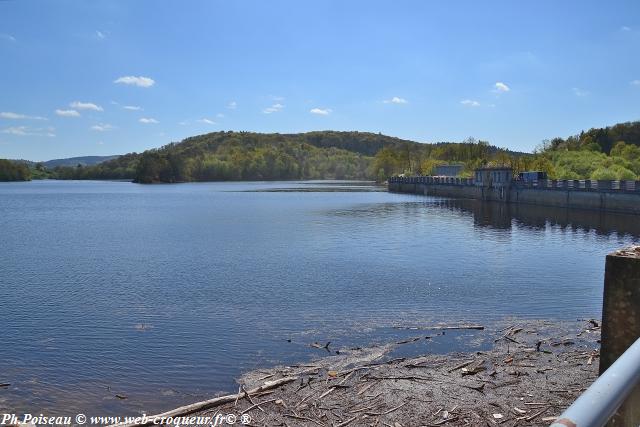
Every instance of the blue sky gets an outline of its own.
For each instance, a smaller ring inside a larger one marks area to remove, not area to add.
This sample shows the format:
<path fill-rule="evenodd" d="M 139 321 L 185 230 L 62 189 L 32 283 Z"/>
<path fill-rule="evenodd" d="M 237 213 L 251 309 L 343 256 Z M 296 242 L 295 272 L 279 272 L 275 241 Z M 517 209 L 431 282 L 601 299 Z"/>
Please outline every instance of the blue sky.
<path fill-rule="evenodd" d="M 546 138 L 571 135 L 585 129 L 640 119 L 640 1 L 535 1 L 525 2 L 431 1 L 161 1 L 157 0 L 71 1 L 1 0 L 0 5 L 0 157 L 40 160 L 81 155 L 104 155 L 140 151 L 198 134 L 221 130 L 241 130 L 284 133 L 326 129 L 372 131 L 423 142 L 458 141 L 471 136 L 514 149 L 529 151 Z"/>

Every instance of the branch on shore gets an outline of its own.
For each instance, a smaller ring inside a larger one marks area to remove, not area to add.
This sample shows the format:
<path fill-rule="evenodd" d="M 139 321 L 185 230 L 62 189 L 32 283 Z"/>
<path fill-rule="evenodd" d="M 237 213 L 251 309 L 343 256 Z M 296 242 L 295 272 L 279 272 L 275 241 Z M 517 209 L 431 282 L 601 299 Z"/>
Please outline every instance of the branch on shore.
<path fill-rule="evenodd" d="M 121 423 L 112 425 L 107 427 L 140 427 L 153 424 L 153 419 L 159 419 L 163 417 L 173 417 L 187 415 L 199 411 L 215 407 L 224 404 L 232 402 L 239 398 L 276 388 L 291 382 L 298 380 L 298 377 L 286 377 L 279 379 L 265 382 L 263 385 L 247 391 L 243 391 L 236 394 L 227 395 L 183 406 L 157 415 L 147 416 L 145 423 Z M 266 403 L 262 401 L 260 404 Z"/>

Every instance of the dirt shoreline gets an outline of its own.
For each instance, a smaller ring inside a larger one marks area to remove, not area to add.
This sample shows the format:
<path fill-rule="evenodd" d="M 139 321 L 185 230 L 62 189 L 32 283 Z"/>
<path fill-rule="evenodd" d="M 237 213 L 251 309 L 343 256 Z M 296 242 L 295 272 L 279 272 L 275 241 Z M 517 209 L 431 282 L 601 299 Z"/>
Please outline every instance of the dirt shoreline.
<path fill-rule="evenodd" d="M 448 426 L 547 426 L 596 379 L 598 368 L 600 330 L 598 321 L 582 320 L 573 322 L 520 321 L 483 330 L 483 334 L 495 341 L 492 349 L 484 351 L 388 359 L 390 353 L 411 340 L 363 349 L 341 351 L 340 355 L 324 357 L 310 364 L 256 370 L 243 375 L 238 381 L 241 386 L 236 396 L 207 409 L 186 411 L 192 416 L 215 416 L 221 414 L 250 415 L 252 426 Z M 287 382 L 268 390 L 252 394 L 245 391 L 280 380 Z M 431 328 L 419 328 L 413 340 L 423 339 L 438 330 Z"/>

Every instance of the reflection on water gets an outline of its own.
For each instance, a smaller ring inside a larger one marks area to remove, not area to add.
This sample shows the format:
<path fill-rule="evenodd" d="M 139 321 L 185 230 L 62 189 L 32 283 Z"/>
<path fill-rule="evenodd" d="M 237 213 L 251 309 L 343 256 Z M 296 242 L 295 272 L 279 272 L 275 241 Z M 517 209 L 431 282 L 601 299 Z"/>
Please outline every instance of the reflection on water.
<path fill-rule="evenodd" d="M 407 338 L 408 334 L 392 326 L 431 324 L 437 322 L 492 322 L 508 316 L 557 319 L 600 316 L 604 254 L 639 239 L 638 221 L 631 217 L 526 206 L 512 206 L 381 192 L 364 183 L 212 183 L 146 186 L 116 182 L 42 182 L 0 184 L 0 228 L 3 254 L 0 258 L 0 302 L 2 311 L 0 381 L 12 386 L 0 389 L 0 410 L 108 413 L 119 415 L 161 410 L 234 388 L 234 378 L 247 369 L 306 360 L 326 353 L 309 347 L 309 343 L 331 341 L 334 349 Z M 421 344 L 429 351 L 447 351 L 457 347 L 443 339 Z"/>
<path fill-rule="evenodd" d="M 506 204 L 466 199 L 442 199 L 438 201 L 439 206 L 450 209 L 472 214 L 476 225 L 512 230 L 514 220 L 518 226 L 526 226 L 536 230 L 543 231 L 549 226 L 558 226 L 574 232 L 581 231 L 593 232 L 599 235 L 607 236 L 616 233 L 620 235 L 627 234 L 634 237 L 640 237 L 640 220 L 637 216 L 613 213 L 607 213 L 595 210 L 568 209 L 520 204 Z"/>

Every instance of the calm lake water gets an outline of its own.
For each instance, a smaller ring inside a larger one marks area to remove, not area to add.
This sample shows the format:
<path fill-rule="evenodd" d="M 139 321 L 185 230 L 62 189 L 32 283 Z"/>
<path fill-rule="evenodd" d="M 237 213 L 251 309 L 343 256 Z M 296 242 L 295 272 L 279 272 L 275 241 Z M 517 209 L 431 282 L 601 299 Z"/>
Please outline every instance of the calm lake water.
<path fill-rule="evenodd" d="M 213 183 L 147 186 L 121 182 L 36 182 L 0 184 L 0 344 L 0 382 L 12 385 L 0 388 L 0 410 L 70 414 L 80 411 L 103 415 L 122 415 L 161 410 L 235 389 L 233 379 L 246 370 L 305 360 L 327 353 L 310 347 L 308 343 L 331 341 L 334 349 L 393 339 L 401 334 L 393 326 L 429 325 L 439 322 L 492 322 L 508 316 L 565 320 L 600 316 L 605 254 L 621 246 L 640 241 L 640 222 L 636 217 L 522 206 L 510 207 L 476 202 L 387 193 L 378 187 L 354 183 Z M 115 398 L 115 394 L 127 395 L 126 401 Z"/>

